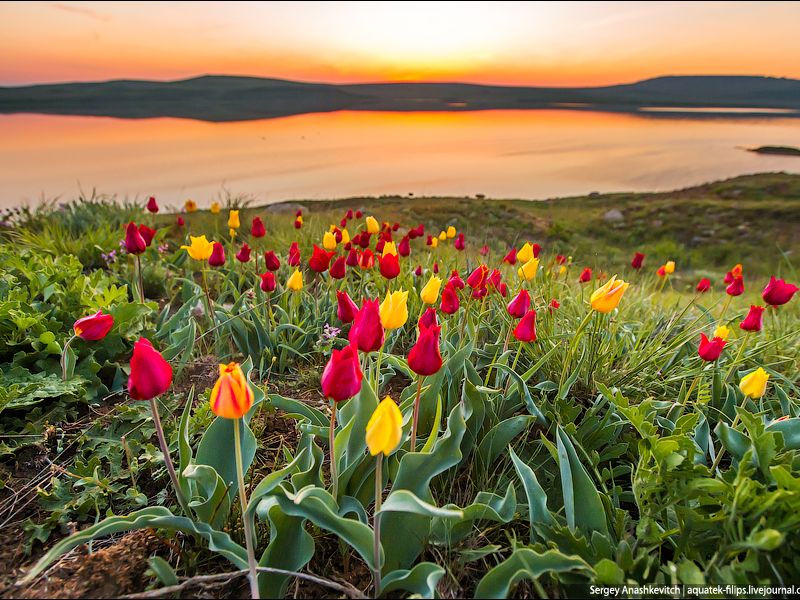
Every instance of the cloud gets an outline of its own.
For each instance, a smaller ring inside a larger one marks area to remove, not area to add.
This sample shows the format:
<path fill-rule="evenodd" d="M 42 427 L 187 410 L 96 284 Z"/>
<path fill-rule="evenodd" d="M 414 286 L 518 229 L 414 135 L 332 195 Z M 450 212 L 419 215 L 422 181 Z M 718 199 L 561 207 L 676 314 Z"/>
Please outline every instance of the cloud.
<path fill-rule="evenodd" d="M 107 22 L 111 20 L 111 16 L 94 10 L 89 8 L 60 3 L 49 3 L 49 6 L 54 9 L 83 16 L 103 22 Z"/>

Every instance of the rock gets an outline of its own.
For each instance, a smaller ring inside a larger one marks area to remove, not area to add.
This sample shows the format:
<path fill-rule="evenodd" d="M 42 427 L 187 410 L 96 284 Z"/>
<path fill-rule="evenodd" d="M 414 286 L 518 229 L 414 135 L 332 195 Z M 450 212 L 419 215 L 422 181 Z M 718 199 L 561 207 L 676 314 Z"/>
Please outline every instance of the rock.
<path fill-rule="evenodd" d="M 624 221 L 624 215 L 620 210 L 616 209 L 609 209 L 603 216 L 604 221 L 611 223 Z"/>

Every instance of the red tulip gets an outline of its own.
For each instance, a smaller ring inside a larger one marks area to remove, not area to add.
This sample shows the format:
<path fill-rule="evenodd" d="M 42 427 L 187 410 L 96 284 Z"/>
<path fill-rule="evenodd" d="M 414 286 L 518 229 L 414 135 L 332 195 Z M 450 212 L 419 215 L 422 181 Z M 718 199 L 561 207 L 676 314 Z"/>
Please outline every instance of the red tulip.
<path fill-rule="evenodd" d="M 400 225 L 398 222 L 394 222 L 391 227 L 392 231 L 398 231 L 400 227 Z"/>
<path fill-rule="evenodd" d="M 87 341 L 96 341 L 105 337 L 113 326 L 114 321 L 111 315 L 103 313 L 99 311 L 93 315 L 84 317 L 75 321 L 73 328 L 75 336 Z"/>
<path fill-rule="evenodd" d="M 363 217 L 363 213 L 361 210 L 357 210 L 355 214 L 355 216 L 357 219 L 361 219 Z"/>
<path fill-rule="evenodd" d="M 743 277 L 739 276 L 734 278 L 730 284 L 726 289 L 726 293 L 731 296 L 738 296 L 742 294 L 744 290 Z"/>
<path fill-rule="evenodd" d="M 301 260 L 301 256 L 298 244 L 295 240 L 290 246 L 287 262 L 288 265 L 294 267 L 299 267 Z"/>
<path fill-rule="evenodd" d="M 418 321 L 418 326 L 420 329 L 432 326 L 433 325 L 438 325 L 436 310 L 434 307 L 429 307 L 420 317 Z"/>
<path fill-rule="evenodd" d="M 156 234 L 156 230 L 148 227 L 141 223 L 138 227 L 140 234 L 145 242 L 146 246 L 150 246 L 152 241 Z"/>
<path fill-rule="evenodd" d="M 522 342 L 532 342 L 537 339 L 536 332 L 536 312 L 533 310 L 529 310 L 522 318 L 514 329 L 513 333 L 516 339 Z"/>
<path fill-rule="evenodd" d="M 351 344 L 340 350 L 334 349 L 321 377 L 321 388 L 325 398 L 338 402 L 354 397 L 360 392 L 363 376 L 358 357 L 357 349 Z"/>
<path fill-rule="evenodd" d="M 787 283 L 782 279 L 776 279 L 773 275 L 762 293 L 762 297 L 766 303 L 772 306 L 779 306 L 788 303 L 792 298 L 794 294 L 798 291 L 798 287 L 792 284 Z"/>
<path fill-rule="evenodd" d="M 270 271 L 277 271 L 280 267 L 280 261 L 274 251 L 270 250 L 270 251 L 265 252 L 264 256 L 266 268 Z"/>
<path fill-rule="evenodd" d="M 438 262 L 434 262 L 432 269 L 432 271 L 434 274 L 438 274 L 439 272 L 439 267 Z"/>
<path fill-rule="evenodd" d="M 433 237 L 432 235 L 428 235 L 426 241 L 426 245 L 428 246 L 432 246 L 433 244 Z"/>
<path fill-rule="evenodd" d="M 347 324 L 353 322 L 354 319 L 359 308 L 346 292 L 338 291 L 337 289 L 337 317 L 342 323 Z"/>
<path fill-rule="evenodd" d="M 508 252 L 506 256 L 504 257 L 502 262 L 511 265 L 515 265 L 517 262 L 517 249 L 512 247 Z"/>
<path fill-rule="evenodd" d="M 371 234 L 365 231 L 360 233 L 357 237 L 358 239 L 357 243 L 362 249 L 366 249 L 370 247 Z"/>
<path fill-rule="evenodd" d="M 746 317 L 740 324 L 740 328 L 745 331 L 752 332 L 757 332 L 762 330 L 762 316 L 765 308 L 761 306 L 751 305 L 750 309 Z"/>
<path fill-rule="evenodd" d="M 408 356 L 408 362 L 409 368 L 419 375 L 424 376 L 432 375 L 438 372 L 441 368 L 443 363 L 439 346 L 439 335 L 441 328 L 437 325 L 432 325 L 429 327 L 420 327 L 418 338 L 414 346 L 410 350 Z"/>
<path fill-rule="evenodd" d="M 162 394 L 168 390 L 172 382 L 172 368 L 159 352 L 155 350 L 149 340 L 141 337 L 134 345 L 132 358 L 130 364 L 130 373 L 128 381 L 128 388 L 130 396 L 136 400 L 149 400 Z"/>
<path fill-rule="evenodd" d="M 383 277 L 390 280 L 395 278 L 399 275 L 400 271 L 399 259 L 397 255 L 393 254 L 388 254 L 380 258 L 380 272 Z"/>
<path fill-rule="evenodd" d="M 557 254 L 555 259 L 557 264 L 562 265 L 566 263 L 567 259 L 564 255 Z"/>
<path fill-rule="evenodd" d="M 508 287 L 506 283 L 505 282 L 501 282 L 497 288 L 497 290 L 503 298 L 507 297 L 508 293 Z"/>
<path fill-rule="evenodd" d="M 634 256 L 631 262 L 631 267 L 637 270 L 642 268 L 645 255 L 640 252 L 635 252 Z"/>
<path fill-rule="evenodd" d="M 179 215 L 176 218 L 176 225 L 179 227 L 184 227 L 185 223 L 185 221 L 183 217 Z"/>
<path fill-rule="evenodd" d="M 360 269 L 369 269 L 373 268 L 374 264 L 374 253 L 369 249 L 363 250 L 363 252 L 359 254 L 358 262 Z"/>
<path fill-rule="evenodd" d="M 556 299 L 552 299 L 550 305 L 549 304 L 550 311 L 552 314 L 552 310 L 560 308 L 560 304 Z"/>
<path fill-rule="evenodd" d="M 696 293 L 704 293 L 709 291 L 711 287 L 711 281 L 707 278 L 702 278 L 698 283 L 696 287 Z"/>
<path fill-rule="evenodd" d="M 384 329 L 381 322 L 379 308 L 380 302 L 378 298 L 373 300 L 364 300 L 361 308 L 356 314 L 348 336 L 351 343 L 355 344 L 358 349 L 363 352 L 370 352 L 379 350 L 384 342 Z"/>
<path fill-rule="evenodd" d="M 480 255 L 482 256 L 486 256 L 488 255 L 490 250 L 489 249 L 488 244 L 487 246 L 486 244 L 482 246 L 480 250 Z"/>
<path fill-rule="evenodd" d="M 666 277 L 666 270 L 664 266 L 662 265 L 657 269 L 656 274 L 660 277 Z"/>
<path fill-rule="evenodd" d="M 528 311 L 531 303 L 529 292 L 523 288 L 507 305 L 507 311 L 510 316 L 518 319 L 523 318 Z"/>
<path fill-rule="evenodd" d="M 159 212 L 159 208 L 155 197 L 151 196 L 148 201 L 146 207 L 149 212 L 154 214 Z"/>
<path fill-rule="evenodd" d="M 466 285 L 465 283 L 456 270 L 453 270 L 447 284 L 451 284 L 455 288 L 460 290 L 464 289 Z"/>
<path fill-rule="evenodd" d="M 353 219 L 354 214 L 352 209 L 348 209 L 345 216 L 346 219 L 349 220 Z"/>
<path fill-rule="evenodd" d="M 216 267 L 224 265 L 226 261 L 225 253 L 223 245 L 217 242 L 213 242 L 212 253 L 208 260 L 209 266 Z"/>
<path fill-rule="evenodd" d="M 147 244 L 140 231 L 134 223 L 130 222 L 127 226 L 126 231 L 125 242 L 124 240 L 126 251 L 130 254 L 136 255 L 141 254 L 146 250 Z"/>
<path fill-rule="evenodd" d="M 345 228 L 347 224 L 347 219 L 348 218 L 344 217 L 340 220 L 340 227 Z M 339 241 L 341 241 L 340 239 Z"/>
<path fill-rule="evenodd" d="M 344 256 L 340 256 L 335 259 L 332 263 L 329 270 L 330 276 L 334 279 L 343 279 L 346 274 L 346 264 Z"/>
<path fill-rule="evenodd" d="M 488 293 L 488 286 L 484 285 L 473 289 L 471 296 L 474 299 L 480 299 L 485 297 Z"/>
<path fill-rule="evenodd" d="M 302 209 L 297 209 L 295 215 L 297 217 L 301 217 L 303 213 Z"/>
<path fill-rule="evenodd" d="M 274 274 L 270 271 L 260 274 L 261 281 L 260 286 L 263 291 L 268 293 L 274 291 L 276 288 L 276 282 Z"/>
<path fill-rule="evenodd" d="M 382 255 L 386 241 L 387 240 L 381 239 L 380 239 L 376 242 L 375 249 L 375 253 L 379 255 L 379 256 Z"/>
<path fill-rule="evenodd" d="M 251 249 L 247 243 L 244 243 L 241 248 L 239 252 L 234 256 L 239 262 L 244 263 L 249 262 L 251 253 Z"/>
<path fill-rule="evenodd" d="M 459 233 L 454 242 L 454 248 L 458 251 L 463 251 L 465 248 L 465 244 L 464 237 L 463 233 Z"/>
<path fill-rule="evenodd" d="M 424 236 L 424 228 L 422 224 L 420 224 L 415 228 L 409 229 L 408 235 L 409 239 L 415 239 Z"/>
<path fill-rule="evenodd" d="M 354 267 L 359 265 L 359 256 L 358 252 L 355 248 L 351 248 L 348 253 L 346 260 L 346 265 L 350 267 Z"/>
<path fill-rule="evenodd" d="M 422 276 L 423 272 L 421 265 L 417 265 L 417 266 L 414 271 L 414 275 L 417 277 L 418 277 Z"/>
<path fill-rule="evenodd" d="M 733 283 L 736 278 L 743 276 L 743 268 L 741 264 L 736 264 L 731 271 L 727 272 L 724 278 L 724 283 L 729 284 Z"/>
<path fill-rule="evenodd" d="M 541 246 L 537 243 L 533 243 L 532 246 L 532 251 L 534 258 L 538 258 L 540 254 L 541 250 Z"/>
<path fill-rule="evenodd" d="M 726 344 L 726 341 L 719 337 L 715 337 L 711 340 L 708 339 L 704 333 L 701 333 L 701 339 L 698 350 L 698 355 L 705 361 L 712 362 L 718 359 L 721 354 L 723 349 Z"/>
<path fill-rule="evenodd" d="M 334 252 L 332 251 L 326 251 L 320 248 L 314 243 L 312 255 L 308 262 L 309 266 L 315 273 L 322 273 L 328 270 L 329 264 Z"/>
<path fill-rule="evenodd" d="M 448 282 L 443 289 L 440 307 L 445 314 L 453 314 L 458 311 L 460 305 L 459 302 L 458 296 L 453 285 Z"/>
<path fill-rule="evenodd" d="M 493 269 L 487 279 L 488 284 L 496 289 L 501 282 L 502 275 L 499 269 Z"/>
<path fill-rule="evenodd" d="M 467 279 L 466 283 L 473 289 L 484 287 L 489 273 L 488 267 L 484 264 L 482 264 L 472 272 Z"/>
<path fill-rule="evenodd" d="M 298 218 L 296 218 L 294 222 L 294 228 L 299 230 L 302 226 L 302 219 Z"/>
<path fill-rule="evenodd" d="M 408 236 L 404 236 L 399 243 L 397 247 L 398 254 L 403 257 L 408 257 L 410 254 L 410 244 Z"/>
<path fill-rule="evenodd" d="M 579 283 L 586 283 L 591 281 L 592 277 L 592 271 L 590 267 L 584 268 L 579 277 Z"/>
<path fill-rule="evenodd" d="M 251 225 L 251 236 L 255 238 L 260 238 L 266 236 L 266 230 L 263 222 L 260 217 L 257 216 L 253 218 Z"/>

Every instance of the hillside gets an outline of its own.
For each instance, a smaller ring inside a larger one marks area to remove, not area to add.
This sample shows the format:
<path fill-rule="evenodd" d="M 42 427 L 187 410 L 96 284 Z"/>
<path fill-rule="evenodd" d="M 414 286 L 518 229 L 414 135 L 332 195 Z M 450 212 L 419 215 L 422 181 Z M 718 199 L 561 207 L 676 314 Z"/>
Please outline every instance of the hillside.
<path fill-rule="evenodd" d="M 400 111 L 439 111 L 561 108 L 626 112 L 639 112 L 645 107 L 665 107 L 677 109 L 750 109 L 749 114 L 771 114 L 757 109 L 790 111 L 782 116 L 800 116 L 800 80 L 747 76 L 668 76 L 622 85 L 574 88 L 494 86 L 457 83 L 391 83 L 336 85 L 249 77 L 203 76 L 191 79 L 167 82 L 123 80 L 103 82 L 54 84 L 0 88 L 0 113 L 33 113 L 119 117 L 124 118 L 174 117 L 213 121 L 228 121 L 270 118 L 297 114 L 343 110 Z"/>

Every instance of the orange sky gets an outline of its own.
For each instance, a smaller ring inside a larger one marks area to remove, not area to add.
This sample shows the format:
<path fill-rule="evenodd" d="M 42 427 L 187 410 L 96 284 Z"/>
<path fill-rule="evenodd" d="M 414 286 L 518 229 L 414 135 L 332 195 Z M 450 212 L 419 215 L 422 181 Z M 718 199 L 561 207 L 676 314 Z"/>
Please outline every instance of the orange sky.
<path fill-rule="evenodd" d="M 226 2 L 215 3 L 65 2 L 0 2 L 0 85 L 123 78 L 174 79 L 207 73 L 253 75 L 305 80 L 339 82 L 428 80 L 543 85 L 589 85 L 626 82 L 664 74 L 757 74 L 800 78 L 800 36 L 796 35 L 800 14 L 799 2 L 659 2 L 469 3 L 405 2 L 272 3 Z"/>

